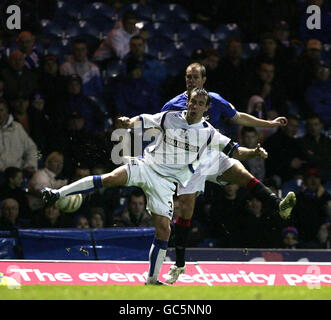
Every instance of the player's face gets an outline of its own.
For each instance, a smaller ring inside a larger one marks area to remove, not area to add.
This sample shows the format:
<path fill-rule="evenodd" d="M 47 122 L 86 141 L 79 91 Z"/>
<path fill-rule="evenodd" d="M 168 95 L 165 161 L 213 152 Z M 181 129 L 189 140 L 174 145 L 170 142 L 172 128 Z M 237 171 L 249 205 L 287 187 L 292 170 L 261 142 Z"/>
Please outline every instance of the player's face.
<path fill-rule="evenodd" d="M 198 94 L 194 92 L 191 96 L 191 97 L 187 104 L 187 116 L 189 120 L 194 123 L 200 121 L 203 116 L 203 115 L 208 109 L 207 101 L 207 97 Z"/>
<path fill-rule="evenodd" d="M 194 68 L 188 67 L 190 68 L 187 68 L 185 77 L 186 83 L 186 87 L 188 91 L 191 91 L 194 87 L 203 88 L 204 84 L 206 80 L 206 77 L 202 77 L 201 72 L 199 68 Z"/>

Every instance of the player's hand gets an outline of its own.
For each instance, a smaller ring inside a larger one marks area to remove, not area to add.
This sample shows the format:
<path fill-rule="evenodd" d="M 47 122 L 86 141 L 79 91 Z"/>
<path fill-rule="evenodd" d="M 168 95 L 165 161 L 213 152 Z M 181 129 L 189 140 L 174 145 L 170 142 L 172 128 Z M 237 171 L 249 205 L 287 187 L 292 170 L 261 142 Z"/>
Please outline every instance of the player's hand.
<path fill-rule="evenodd" d="M 126 117 L 122 116 L 124 117 L 120 117 L 117 119 L 117 123 L 116 123 L 118 128 L 123 128 L 125 129 L 130 128 L 131 123 L 130 118 Z"/>
<path fill-rule="evenodd" d="M 285 126 L 287 125 L 287 121 L 288 122 L 286 117 L 277 117 L 277 118 L 271 121 L 270 122 L 272 126 L 272 127 Z"/>
<path fill-rule="evenodd" d="M 264 148 L 262 148 L 260 144 L 258 144 L 254 151 L 256 155 L 256 157 L 259 157 L 263 159 L 267 159 L 268 158 L 268 154 Z"/>

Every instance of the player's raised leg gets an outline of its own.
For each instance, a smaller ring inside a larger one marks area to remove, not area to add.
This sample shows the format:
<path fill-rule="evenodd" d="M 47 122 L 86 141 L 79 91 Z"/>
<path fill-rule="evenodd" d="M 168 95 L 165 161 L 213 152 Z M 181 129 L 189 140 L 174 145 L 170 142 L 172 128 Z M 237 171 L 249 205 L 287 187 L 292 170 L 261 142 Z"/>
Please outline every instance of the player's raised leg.
<path fill-rule="evenodd" d="M 170 235 L 171 231 L 170 224 L 170 219 L 167 217 L 159 215 L 153 213 L 152 216 L 155 229 L 155 237 L 151 246 L 149 254 L 149 260 L 150 264 L 146 284 L 157 285 L 164 285 L 158 278 L 163 263 L 165 259 L 168 246 L 168 242 Z"/>
<path fill-rule="evenodd" d="M 128 179 L 128 175 L 124 165 L 120 167 L 109 173 L 102 175 L 97 175 L 85 177 L 61 188 L 57 190 L 56 189 L 44 188 L 42 191 L 42 197 L 45 204 L 50 205 L 54 203 L 59 199 L 66 196 L 74 194 L 91 192 L 99 188 L 107 188 L 111 187 L 124 186 Z"/>
<path fill-rule="evenodd" d="M 227 170 L 221 175 L 221 179 L 230 183 L 236 184 L 242 187 L 246 187 L 250 192 L 253 195 L 262 202 L 271 214 L 278 212 L 280 216 L 284 219 L 288 219 L 296 202 L 296 197 L 294 192 L 289 192 L 284 199 L 281 199 L 260 181 L 250 174 L 244 166 L 240 162 L 236 162 L 232 167 Z"/>

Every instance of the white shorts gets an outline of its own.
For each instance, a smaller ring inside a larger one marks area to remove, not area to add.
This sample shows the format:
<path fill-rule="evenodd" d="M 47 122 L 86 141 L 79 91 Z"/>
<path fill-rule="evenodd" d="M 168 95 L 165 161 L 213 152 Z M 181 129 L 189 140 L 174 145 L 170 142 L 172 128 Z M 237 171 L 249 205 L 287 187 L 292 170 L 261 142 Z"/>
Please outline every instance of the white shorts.
<path fill-rule="evenodd" d="M 213 151 L 209 153 L 208 162 L 201 162 L 201 163 L 190 180 L 186 187 L 181 186 L 183 185 L 178 185 L 177 195 L 187 194 L 191 194 L 199 192 L 204 192 L 205 188 L 205 182 L 208 181 L 221 185 L 225 185 L 228 183 L 220 180 L 221 175 L 227 170 L 232 167 L 235 163 L 239 162 L 238 160 L 231 158 L 220 152 Z"/>
<path fill-rule="evenodd" d="M 176 190 L 176 186 L 174 182 L 169 180 L 167 177 L 163 177 L 153 170 L 150 167 L 143 159 L 134 158 L 130 158 L 130 159 L 125 166 L 128 176 L 127 186 L 136 186 L 141 188 L 144 192 L 148 201 L 146 206 L 149 211 L 158 215 L 164 216 L 172 220 L 173 212 L 173 196 Z"/>

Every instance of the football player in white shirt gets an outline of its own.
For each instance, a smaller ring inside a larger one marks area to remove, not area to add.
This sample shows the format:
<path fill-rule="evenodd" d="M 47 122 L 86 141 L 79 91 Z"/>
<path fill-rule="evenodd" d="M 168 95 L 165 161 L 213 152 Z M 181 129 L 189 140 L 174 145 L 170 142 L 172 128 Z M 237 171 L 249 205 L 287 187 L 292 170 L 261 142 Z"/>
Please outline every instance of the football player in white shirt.
<path fill-rule="evenodd" d="M 154 115 L 144 114 L 131 118 L 124 117 L 118 118 L 121 128 L 132 128 L 138 124 L 146 128 L 156 127 L 161 131 L 155 144 L 145 150 L 143 158 L 130 158 L 129 162 L 106 174 L 86 177 L 57 190 L 46 188 L 42 190 L 43 199 L 46 205 L 51 204 L 60 198 L 70 195 L 79 193 L 90 192 L 97 188 L 105 188 L 123 186 L 136 186 L 142 188 L 146 195 L 147 201 L 147 209 L 151 212 L 155 229 L 155 237 L 149 253 L 149 270 L 146 284 L 163 284 L 158 278 L 166 253 L 171 230 L 170 225 L 173 213 L 173 197 L 177 183 L 185 187 L 190 180 L 195 169 L 199 167 L 199 161 L 208 155 L 206 149 L 212 149 L 216 152 L 226 151 L 226 153 L 235 155 L 240 160 L 256 157 L 267 158 L 267 153 L 259 146 L 253 150 L 241 147 L 230 139 L 222 135 L 203 118 L 204 113 L 208 110 L 210 99 L 208 92 L 203 89 L 195 88 L 190 94 L 187 111 L 169 112 L 162 112 Z M 224 154 L 222 161 L 222 168 L 225 173 L 238 162 Z M 247 171 L 233 172 L 235 180 L 241 176 L 246 180 L 253 178 Z"/>

